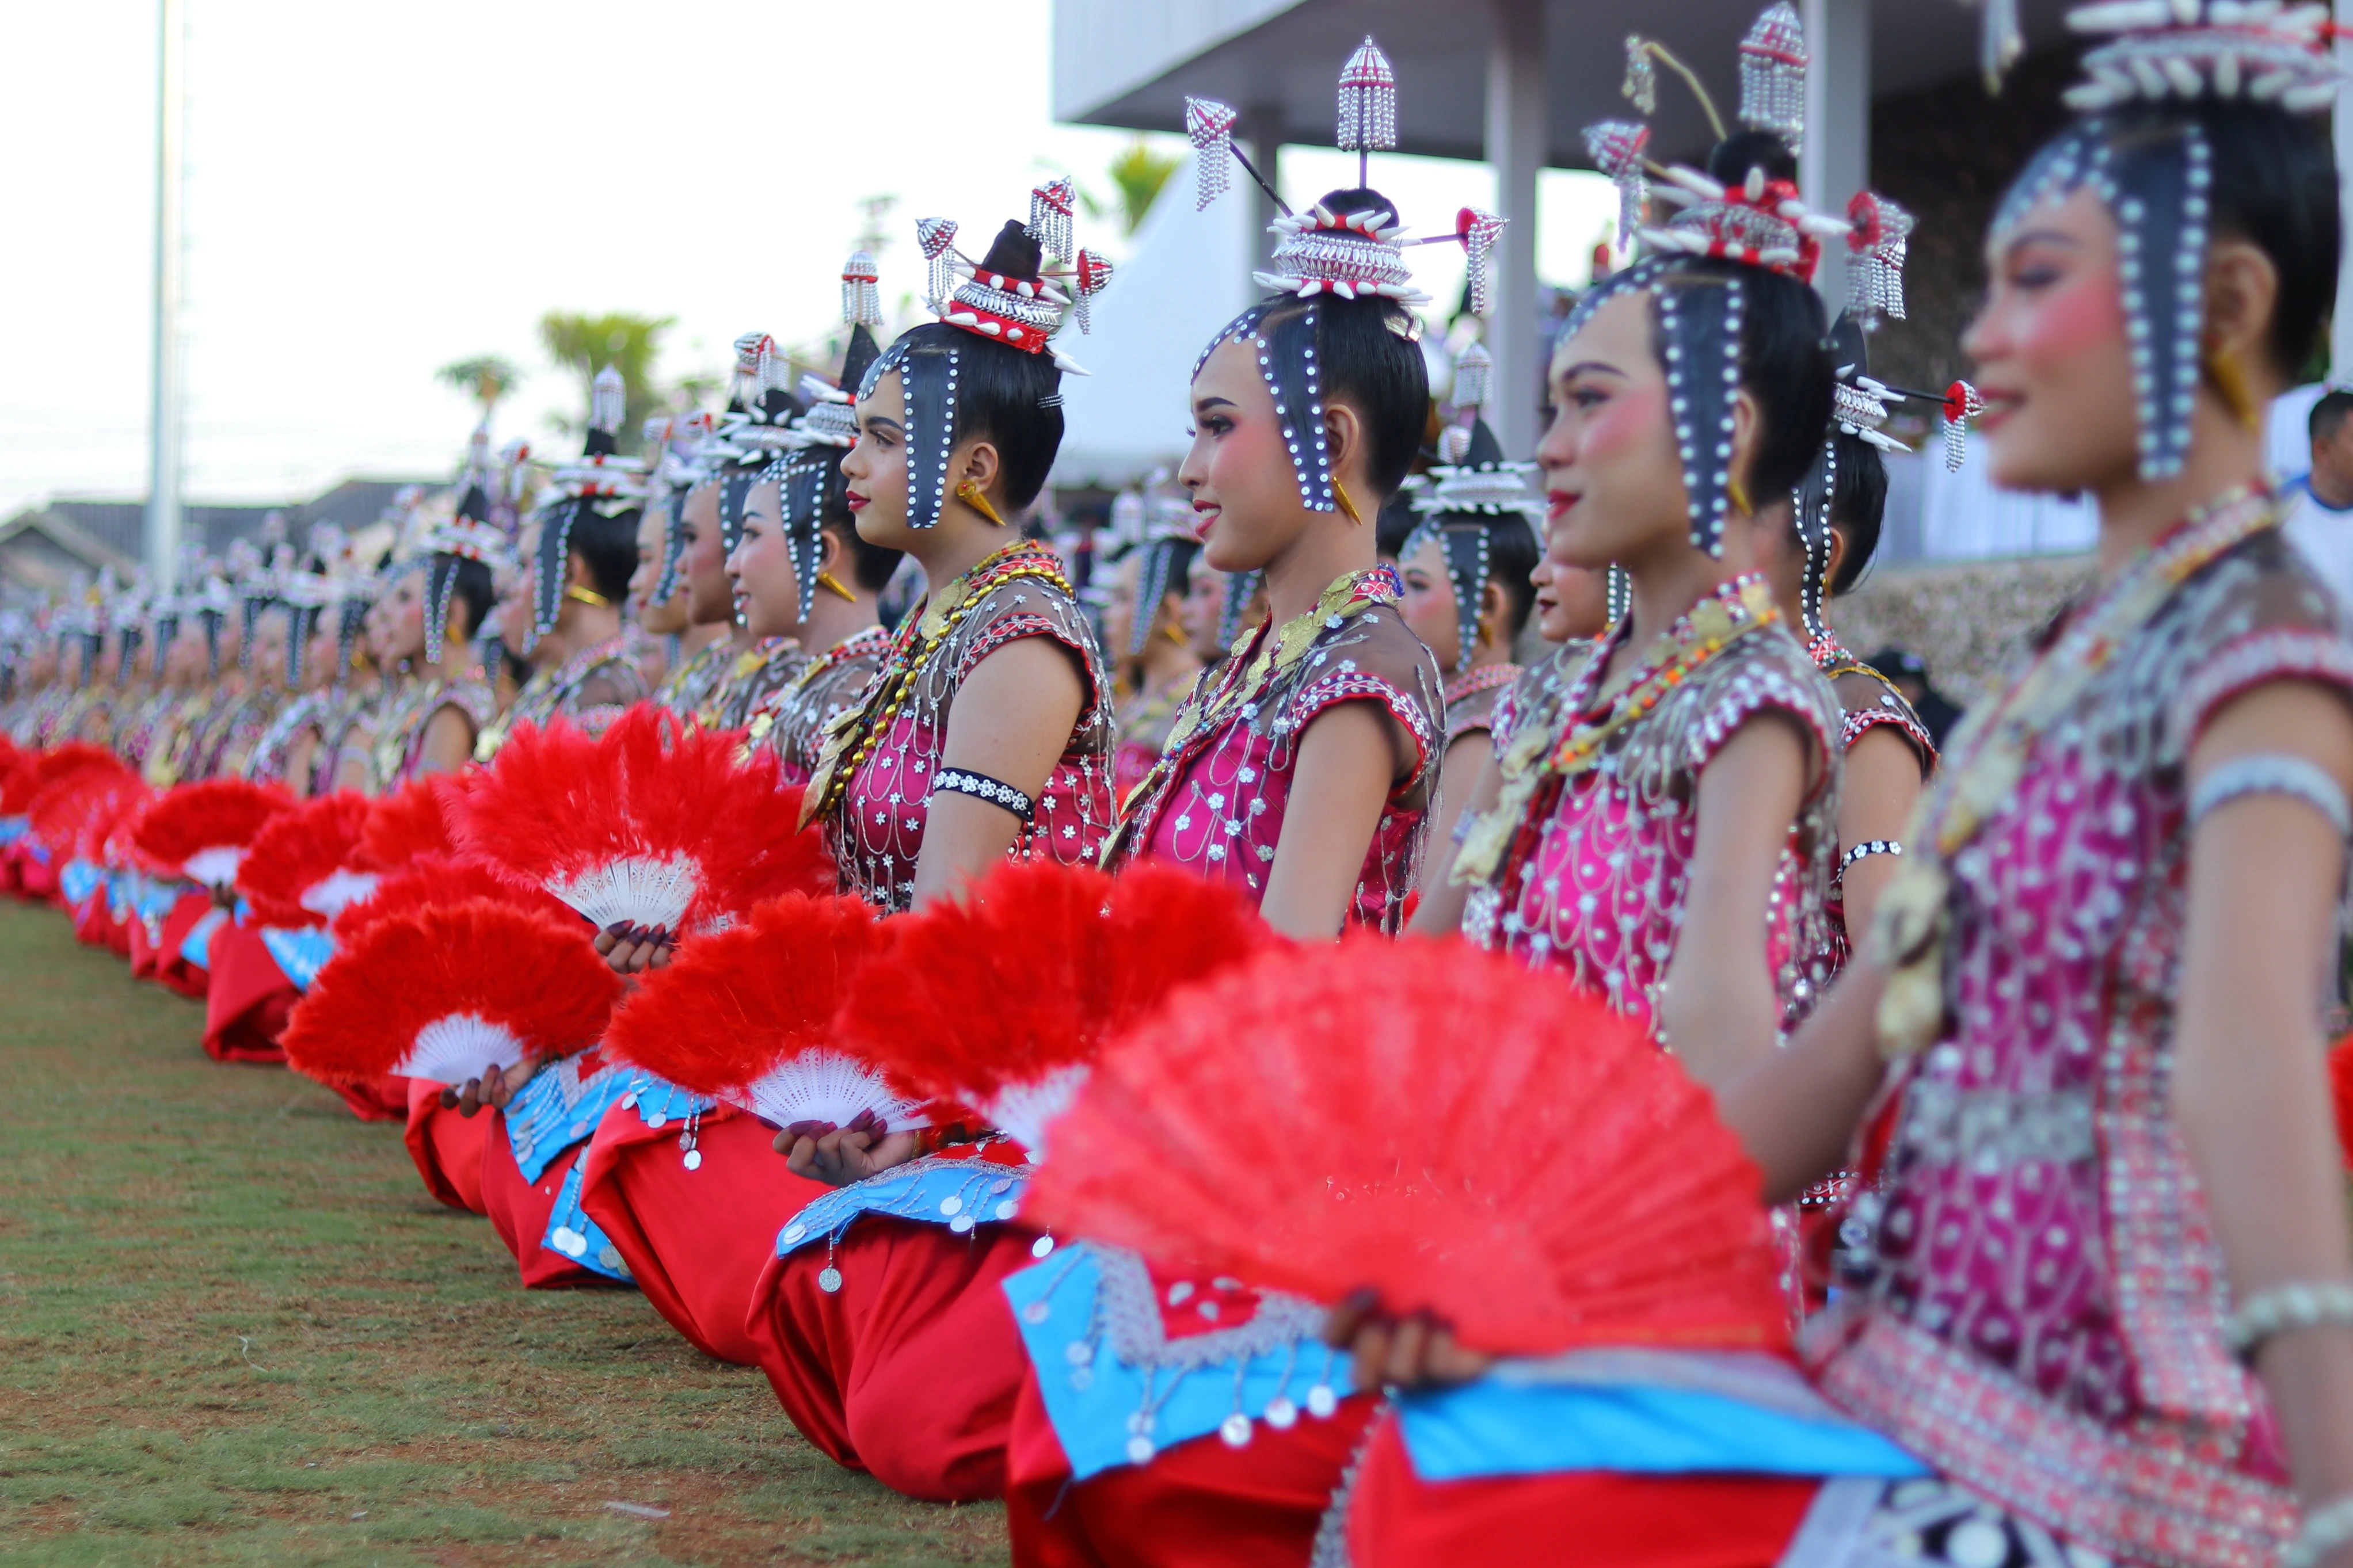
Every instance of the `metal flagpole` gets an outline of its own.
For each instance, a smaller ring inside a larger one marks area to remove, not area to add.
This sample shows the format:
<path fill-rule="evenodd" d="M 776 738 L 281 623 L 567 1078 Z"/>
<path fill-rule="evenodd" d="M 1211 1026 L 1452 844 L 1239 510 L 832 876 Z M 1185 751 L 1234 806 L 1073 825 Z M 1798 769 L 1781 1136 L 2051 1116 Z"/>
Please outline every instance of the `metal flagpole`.
<path fill-rule="evenodd" d="M 149 580 L 160 591 L 173 586 L 179 560 L 182 526 L 181 478 L 182 441 L 180 308 L 182 276 L 184 173 L 184 0 L 159 0 L 157 116 L 149 492 L 143 533 L 143 551 Z"/>

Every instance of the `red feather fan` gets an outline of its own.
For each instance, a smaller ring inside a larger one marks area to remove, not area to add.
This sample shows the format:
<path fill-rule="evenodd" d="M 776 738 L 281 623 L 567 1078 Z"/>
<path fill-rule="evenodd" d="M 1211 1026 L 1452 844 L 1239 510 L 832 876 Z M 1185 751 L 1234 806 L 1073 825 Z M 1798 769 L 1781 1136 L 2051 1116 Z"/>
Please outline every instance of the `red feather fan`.
<path fill-rule="evenodd" d="M 338 944 L 348 944 L 379 920 L 416 914 L 422 910 L 480 900 L 505 904 L 521 911 L 553 916 L 576 931 L 583 931 L 577 917 L 559 902 L 537 889 L 519 887 L 480 861 L 428 855 L 412 860 L 405 870 L 383 876 L 370 900 L 348 905 L 331 923 Z"/>
<path fill-rule="evenodd" d="M 153 792 L 128 770 L 88 767 L 75 770 L 44 788 L 31 802 L 27 814 L 28 832 L 60 862 L 71 858 L 98 863 L 106 836 L 126 813 L 143 806 Z"/>
<path fill-rule="evenodd" d="M 2331 1049 L 2329 1059 L 2329 1069 L 2332 1086 L 2336 1124 L 2340 1142 L 2340 1149 L 2348 1171 L 2353 1171 L 2353 1036 L 2348 1036 Z"/>
<path fill-rule="evenodd" d="M 747 1106 L 776 1126 L 813 1122 L 844 1125 L 869 1110 L 896 1130 L 923 1124 L 918 1104 L 895 1095 L 882 1075 L 859 1058 L 833 1049 L 832 1017 L 845 996 L 867 983 L 860 976 L 884 937 L 869 907 L 855 897 L 792 894 L 761 904 L 744 922 L 683 946 L 673 963 L 649 973 L 641 988 L 617 1012 L 605 1041 L 607 1052 L 692 1090 Z"/>
<path fill-rule="evenodd" d="M 1023 1204 L 1026 1219 L 1331 1303 L 1368 1286 L 1393 1312 L 1430 1311 L 1482 1352 L 1537 1354 L 1597 1344 L 1784 1348 L 1788 1328 L 1758 1174 L 1702 1089 L 1634 1027 L 1560 979 L 1461 945 L 1352 938 L 1336 946 L 1271 953 L 1173 998 L 1166 1011 L 1108 1050 L 1075 1106 L 1055 1125 L 1055 1153 Z"/>
<path fill-rule="evenodd" d="M 472 900 L 379 921 L 329 961 L 292 1013 L 282 1043 L 291 1066 L 330 1085 L 365 1082 L 389 1073 L 452 1084 L 479 1076 L 490 1066 L 512 1067 L 528 1058 L 566 1053 L 594 1041 L 606 1026 L 620 982 L 573 924 L 490 900 Z"/>
<path fill-rule="evenodd" d="M 290 928 L 331 923 L 343 908 L 372 897 L 379 879 L 375 873 L 353 870 L 352 862 L 363 829 L 371 816 L 371 802 L 356 792 L 342 791 L 301 803 L 272 817 L 256 835 L 237 869 L 236 889 L 250 902 L 255 918 L 264 925 Z"/>
<path fill-rule="evenodd" d="M 84 768 L 103 768 L 118 772 L 128 771 L 111 751 L 86 742 L 69 742 L 41 752 L 28 754 L 27 760 L 10 772 L 0 790 L 0 816 L 24 816 L 28 813 L 34 797 L 53 783 Z"/>
<path fill-rule="evenodd" d="M 0 785 L 4 785 L 6 778 L 28 755 L 4 731 L 0 731 Z"/>
<path fill-rule="evenodd" d="M 143 817 L 135 838 L 136 848 L 158 874 L 182 877 L 208 887 L 231 885 L 245 851 L 266 821 L 294 804 L 283 788 L 236 779 L 217 779 L 175 787 L 154 804 Z"/>
<path fill-rule="evenodd" d="M 455 857 L 458 851 L 449 819 L 453 805 L 467 793 L 470 773 L 421 774 L 390 795 L 375 802 L 352 862 L 354 869 L 385 875 L 399 872 L 420 856 Z"/>
<path fill-rule="evenodd" d="M 880 1065 L 911 1096 L 968 1104 L 1042 1159 L 1046 1127 L 1066 1108 L 1106 1041 L 1152 1013 L 1177 986 L 1209 976 L 1280 940 L 1230 889 L 1179 868 L 1144 864 L 1113 879 L 1094 869 L 1039 862 L 1007 862 L 974 883 L 962 901 L 944 900 L 892 921 L 892 944 L 843 1008 L 839 1023 L 844 1045 Z"/>
<path fill-rule="evenodd" d="M 495 765 L 458 806 L 454 817 L 459 844 L 528 884 L 544 888 L 601 928 L 620 922 L 678 932 L 710 931 L 766 900 L 791 891 L 830 893 L 836 881 L 816 838 L 797 835 L 797 800 L 777 787 L 777 759 L 765 749 L 738 763 L 741 739 L 734 731 L 700 730 L 648 703 L 630 710 L 596 742 L 562 723 L 543 731 L 522 726 L 501 750 Z"/>

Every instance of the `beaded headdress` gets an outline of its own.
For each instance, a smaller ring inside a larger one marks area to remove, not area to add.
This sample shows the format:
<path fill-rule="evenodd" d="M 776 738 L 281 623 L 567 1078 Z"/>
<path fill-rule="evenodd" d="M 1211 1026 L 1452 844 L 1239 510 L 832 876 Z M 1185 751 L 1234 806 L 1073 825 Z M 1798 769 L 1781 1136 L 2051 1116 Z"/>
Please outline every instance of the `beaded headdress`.
<path fill-rule="evenodd" d="M 720 483 L 720 516 L 723 556 L 732 555 L 740 541 L 745 503 L 750 491 L 771 464 L 792 445 L 788 428 L 801 409 L 789 389 L 789 361 L 768 333 L 751 331 L 735 340 L 736 364 L 728 404 L 702 453 L 703 460 Z"/>
<path fill-rule="evenodd" d="M 1184 593 L 1201 547 L 1188 527 L 1193 514 L 1189 500 L 1179 501 L 1162 493 L 1144 498 L 1145 517 L 1142 540 L 1137 545 L 1138 563 L 1134 611 L 1126 652 L 1132 658 L 1145 653 L 1160 607 L 1169 592 Z"/>
<path fill-rule="evenodd" d="M 1809 210 L 1793 183 L 1752 166 L 1742 182 L 1726 185 L 1694 169 L 1651 165 L 1641 157 L 1648 138 L 1640 126 L 1608 121 L 1587 129 L 1588 149 L 1626 192 L 1654 178 L 1660 200 L 1679 209 L 1666 224 L 1639 230 L 1647 257 L 1591 289 L 1562 327 L 1562 341 L 1575 334 L 1604 303 L 1630 291 L 1652 292 L 1694 545 L 1719 554 L 1730 487 L 1734 406 L 1739 386 L 1742 324 L 1748 305 L 1747 269 L 1812 281 L 1824 242 L 1844 242 L 1850 252 L 1851 311 L 1868 330 L 1883 315 L 1903 315 L 1902 270 L 1913 218 L 1894 203 L 1865 193 L 1854 198 L 1844 219 Z M 1793 144 L 1802 136 L 1806 45 L 1793 8 L 1778 3 L 1762 13 L 1742 44 L 1743 125 Z M 1664 53 L 1640 37 L 1630 39 L 1628 95 L 1645 114 L 1656 108 L 1649 60 Z M 1676 276 L 1702 259 L 1733 263 L 1715 288 L 1672 288 Z M 1630 215 L 1642 205 L 1628 195 L 1623 205 Z M 1721 123 L 1702 95 L 1712 122 Z"/>
<path fill-rule="evenodd" d="M 663 521 L 663 554 L 651 598 L 654 603 L 666 603 L 677 593 L 683 552 L 682 510 L 689 492 L 710 478 L 703 465 L 703 450 L 714 432 L 715 421 L 708 413 L 697 412 L 647 422 L 647 445 L 653 466 L 649 476 L 649 506 L 658 508 Z"/>
<path fill-rule="evenodd" d="M 1059 372 L 1085 374 L 1052 342 L 1076 294 L 1081 330 L 1089 329 L 1083 302 L 1108 284 L 1112 266 L 1090 251 L 1073 251 L 1071 182 L 1062 179 L 1033 191 L 1029 224 L 1008 220 L 978 262 L 966 258 L 954 247 L 957 225 L 942 217 L 918 220 L 918 244 L 931 266 L 926 307 L 944 323 L 989 342 L 1033 354 L 1049 354 Z M 908 524 L 920 530 L 935 526 L 945 496 L 947 462 L 954 447 L 962 349 L 922 349 L 908 333 L 873 361 L 858 384 L 858 397 L 869 397 L 883 374 L 898 371 L 905 389 Z M 1043 400 L 1049 407 L 1060 405 L 1058 391 Z M 1070 294 L 1055 284 L 1057 277 L 1071 283 Z M 1050 269 L 1049 259 L 1068 265 Z"/>
<path fill-rule="evenodd" d="M 1529 490 L 1525 477 L 1536 470 L 1534 463 L 1505 461 L 1503 447 L 1481 413 L 1493 383 L 1493 358 L 1475 342 L 1458 357 L 1451 402 L 1464 419 L 1443 427 L 1439 437 L 1439 458 L 1412 502 L 1424 520 L 1404 545 L 1408 555 L 1435 540 L 1444 559 L 1467 647 L 1470 628 L 1476 626 L 1487 583 L 1495 528 L 1511 528 L 1531 532 L 1546 504 Z"/>
<path fill-rule="evenodd" d="M 1263 582 L 1263 570 L 1254 569 L 1227 574 L 1225 597 L 1220 612 L 1217 637 L 1221 647 L 1231 647 L 1240 634 L 1243 616 L 1251 600 L 1258 593 Z"/>
<path fill-rule="evenodd" d="M 1890 399 L 1901 401 L 1907 395 L 1872 378 L 1868 374 L 1867 340 L 1852 315 L 1842 315 L 1831 329 L 1830 342 L 1836 369 L 1832 423 L 1810 468 L 1792 494 L 1793 521 L 1805 556 L 1799 592 L 1803 634 L 1810 647 L 1817 647 L 1830 635 L 1822 614 L 1831 574 L 1833 510 L 1838 488 L 1842 450 L 1852 452 L 1848 442 L 1859 441 L 1883 452 L 1906 452 L 1910 448 L 1884 433 Z"/>
<path fill-rule="evenodd" d="M 2107 39 L 2084 56 L 2086 78 L 2064 95 L 2083 117 L 2040 149 L 1997 208 L 1995 234 L 2012 228 L 2035 206 L 2088 186 L 2108 210 L 2119 230 L 2119 270 L 2133 366 L 2140 476 L 2153 480 L 2178 474 L 2186 457 L 2201 363 L 2204 284 L 2212 180 L 2211 145 L 2194 117 L 2166 117 L 2166 109 L 2221 100 L 2274 105 L 2289 113 L 2316 112 L 2333 104 L 2343 74 L 2325 51 L 2328 10 L 2321 5 L 2286 5 L 2276 0 L 2112 0 L 2071 10 L 2068 24 L 2077 33 Z M 2153 110 L 2155 121 L 2126 141 L 2112 113 L 2136 108 Z"/>
<path fill-rule="evenodd" d="M 850 332 L 837 381 L 805 375 L 799 392 L 807 411 L 790 428 L 794 447 L 771 466 L 766 476 L 779 483 L 779 518 L 797 583 L 800 617 L 805 621 L 811 612 L 823 561 L 823 520 L 828 499 L 841 489 L 840 457 L 858 438 L 854 405 L 843 387 L 859 385 L 880 352 L 870 329 L 881 324 L 877 272 L 871 257 L 862 250 L 852 255 L 843 272 L 844 317 Z"/>
<path fill-rule="evenodd" d="M 583 515 L 617 517 L 638 510 L 645 493 L 642 461 L 617 455 L 616 438 L 627 409 L 625 385 L 618 373 L 609 366 L 599 372 L 592 385 L 591 408 L 582 458 L 554 469 L 547 499 L 543 502 L 533 574 L 533 642 L 554 630 L 564 599 L 572 531 Z"/>
<path fill-rule="evenodd" d="M 494 573 L 513 563 L 513 550 L 505 533 L 491 521 L 491 503 L 480 475 L 470 471 L 453 516 L 448 521 L 430 525 L 418 542 L 426 564 L 426 662 L 438 663 L 444 656 L 449 603 L 464 563 L 477 562 Z"/>
<path fill-rule="evenodd" d="M 1314 511 L 1335 510 L 1317 357 L 1322 299 L 1388 298 L 1408 307 L 1427 303 L 1430 297 L 1414 287 L 1404 251 L 1419 244 L 1458 243 L 1466 250 L 1471 310 L 1482 315 L 1489 306 L 1488 258 L 1506 219 L 1468 206 L 1458 211 L 1454 232 L 1409 240 L 1396 213 L 1385 207 L 1316 205 L 1296 215 L 1231 139 L 1238 114 L 1214 100 L 1187 99 L 1186 124 L 1198 158 L 1197 206 L 1205 206 L 1229 187 L 1229 159 L 1240 164 L 1275 203 L 1279 215 L 1269 230 L 1277 237 L 1269 270 L 1252 272 L 1257 283 L 1280 292 L 1245 310 L 1206 345 L 1193 374 L 1227 341 L 1250 343 L 1275 406 L 1304 506 Z M 1336 145 L 1359 153 L 1358 190 L 1366 190 L 1369 153 L 1397 147 L 1397 84 L 1389 61 L 1369 35 L 1345 65 L 1338 81 Z M 1284 310 L 1269 328 L 1268 318 L 1294 299 L 1307 301 L 1303 310 Z M 1418 322 L 1394 329 L 1418 336 Z"/>

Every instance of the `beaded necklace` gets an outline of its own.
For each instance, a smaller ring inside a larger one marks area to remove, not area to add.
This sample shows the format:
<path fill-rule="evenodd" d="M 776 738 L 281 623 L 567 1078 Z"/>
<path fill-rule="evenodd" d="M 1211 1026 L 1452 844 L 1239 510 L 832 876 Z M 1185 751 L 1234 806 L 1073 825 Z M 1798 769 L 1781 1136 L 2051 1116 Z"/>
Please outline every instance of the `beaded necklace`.
<path fill-rule="evenodd" d="M 1516 664 L 1504 663 L 1475 668 L 1464 673 L 1445 688 L 1444 700 L 1451 706 L 1495 689 L 1514 684 L 1523 673 L 1522 668 Z"/>
<path fill-rule="evenodd" d="M 1969 726 L 1970 747 L 1942 787 L 1922 801 L 1905 840 L 1933 845 L 1934 854 L 1907 856 L 1876 907 L 1872 934 L 1874 955 L 1889 973 L 1876 1015 L 1883 1052 L 1893 1058 L 1913 1055 L 1936 1042 L 1945 1023 L 1944 958 L 1951 926 L 1949 860 L 2014 799 L 2031 752 L 2047 729 L 2070 709 L 2094 679 L 2172 598 L 2180 584 L 2245 539 L 2280 522 L 2277 500 L 2266 488 L 2241 485 L 2197 509 L 2137 558 L 2043 650 L 1983 724 Z"/>
<path fill-rule="evenodd" d="M 985 557 L 910 613 L 893 637 L 880 670 L 858 706 L 844 711 L 830 726 L 803 801 L 799 826 L 833 815 L 860 768 L 891 726 L 933 657 L 973 607 L 1001 584 L 1025 578 L 1040 579 L 1069 595 L 1071 591 L 1058 557 L 1045 547 L 1018 539 Z"/>
<path fill-rule="evenodd" d="M 1754 573 L 1742 574 L 1704 599 L 1652 644 L 1630 683 L 1609 700 L 1604 713 L 1588 722 L 1578 718 L 1584 705 L 1574 691 L 1553 725 L 1527 725 L 1512 740 L 1499 760 L 1504 784 L 1494 808 L 1476 819 L 1465 835 L 1451 876 L 1458 882 L 1485 882 L 1496 876 L 1538 790 L 1552 777 L 1571 778 L 1596 768 L 1609 740 L 1649 716 L 1661 701 L 1735 642 L 1781 619 L 1765 578 Z M 1622 623 L 1597 643 L 1578 686 L 1603 679 L 1609 651 L 1627 632 Z"/>

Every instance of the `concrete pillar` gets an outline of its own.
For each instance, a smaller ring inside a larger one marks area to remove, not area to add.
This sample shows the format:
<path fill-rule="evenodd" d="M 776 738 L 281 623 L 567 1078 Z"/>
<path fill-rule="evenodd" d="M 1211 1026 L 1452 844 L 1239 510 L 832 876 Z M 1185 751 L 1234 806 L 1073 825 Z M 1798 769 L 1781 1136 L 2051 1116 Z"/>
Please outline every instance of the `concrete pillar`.
<path fill-rule="evenodd" d="M 1491 0 L 1493 18 L 1485 107 L 1485 152 L 1497 177 L 1498 211 L 1509 220 L 1491 255 L 1491 303 L 1485 342 L 1494 362 L 1495 390 L 1486 416 L 1508 458 L 1524 461 L 1536 444 L 1543 371 L 1536 310 L 1537 185 L 1547 152 L 1544 0 Z"/>
<path fill-rule="evenodd" d="M 174 587 L 182 539 L 182 353 L 180 314 L 183 252 L 185 21 L 182 0 L 159 0 L 156 160 L 151 361 L 150 486 L 142 532 L 142 552 L 150 584 L 160 593 Z"/>
<path fill-rule="evenodd" d="M 1287 131 L 1284 108 L 1280 100 L 1245 107 L 1235 131 L 1254 165 L 1269 183 L 1280 187 L 1279 153 Z M 1239 170 L 1235 170 L 1235 184 L 1245 187 L 1256 205 L 1257 216 L 1254 258 L 1261 268 L 1271 257 L 1273 238 L 1267 231 L 1279 212 L 1273 199 Z"/>
<path fill-rule="evenodd" d="M 1870 130 L 1872 28 L 1872 0 L 1800 0 L 1801 18 L 1811 59 L 1807 80 L 1807 130 L 1799 159 L 1800 187 L 1804 200 L 1814 208 L 1841 216 L 1852 196 L 1870 184 Z M 1826 244 L 1815 282 L 1834 316 L 1846 300 L 1847 256 L 1842 245 Z"/>
<path fill-rule="evenodd" d="M 2337 307 L 2330 331 L 2330 380 L 2340 384 L 2353 379 L 2353 236 L 2341 247 Z M 2333 137 L 2340 177 L 2340 206 L 2347 218 L 2353 218 L 2353 191 L 2346 184 L 2348 174 L 2353 174 L 2353 84 L 2340 89 L 2333 119 Z M 2353 71 L 2353 39 L 2340 35 L 2333 45 L 2339 66 Z M 2353 27 L 2353 0 L 2336 0 L 2336 19 L 2340 26 Z"/>

